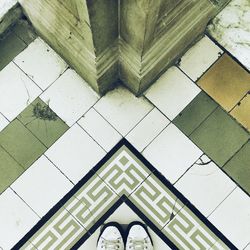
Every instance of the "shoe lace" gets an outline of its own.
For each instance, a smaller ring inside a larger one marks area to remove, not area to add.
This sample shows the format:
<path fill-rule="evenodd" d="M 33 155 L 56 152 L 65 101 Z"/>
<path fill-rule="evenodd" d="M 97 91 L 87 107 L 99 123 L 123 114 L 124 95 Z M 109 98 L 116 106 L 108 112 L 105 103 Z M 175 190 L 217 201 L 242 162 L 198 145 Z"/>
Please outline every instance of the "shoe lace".
<path fill-rule="evenodd" d="M 129 242 L 129 249 L 134 250 L 143 250 L 148 249 L 147 244 L 147 240 L 145 239 L 131 239 L 130 237 Z"/>
<path fill-rule="evenodd" d="M 114 240 L 110 240 L 102 239 L 101 244 L 101 248 L 103 248 L 105 250 L 116 250 L 120 248 L 119 243 L 120 243 L 120 239 Z"/>

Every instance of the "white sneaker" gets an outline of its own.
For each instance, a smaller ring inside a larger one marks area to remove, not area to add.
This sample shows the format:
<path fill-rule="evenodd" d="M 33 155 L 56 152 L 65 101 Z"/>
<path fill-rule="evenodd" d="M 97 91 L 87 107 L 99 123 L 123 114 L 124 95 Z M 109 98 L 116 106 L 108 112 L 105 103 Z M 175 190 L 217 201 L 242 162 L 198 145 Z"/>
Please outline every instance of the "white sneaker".
<path fill-rule="evenodd" d="M 98 240 L 97 245 L 97 250 L 124 250 L 125 248 L 123 239 L 123 235 L 122 230 L 119 224 L 114 222 L 110 222 L 110 223 L 105 224 L 103 228 L 101 229 L 101 233 Z"/>
<path fill-rule="evenodd" d="M 128 228 L 127 239 L 126 246 L 126 250 L 153 250 L 153 244 L 149 234 L 145 225 L 139 222 L 134 222 L 130 224 Z"/>

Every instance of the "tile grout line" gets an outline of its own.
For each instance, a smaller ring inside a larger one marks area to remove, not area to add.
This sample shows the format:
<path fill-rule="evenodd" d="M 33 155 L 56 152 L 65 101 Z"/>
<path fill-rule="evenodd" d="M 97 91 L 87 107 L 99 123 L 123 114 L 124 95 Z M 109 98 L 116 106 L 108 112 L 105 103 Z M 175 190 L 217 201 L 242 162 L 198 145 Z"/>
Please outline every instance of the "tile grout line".
<path fill-rule="evenodd" d="M 8 187 L 16 194 L 14 195 L 18 195 L 16 196 L 20 198 L 21 201 L 22 199 L 23 203 L 27 205 L 27 207 L 28 207 L 38 216 L 39 220 L 37 221 L 41 220 L 42 217 L 39 215 L 37 213 L 23 198 L 10 186 Z"/>

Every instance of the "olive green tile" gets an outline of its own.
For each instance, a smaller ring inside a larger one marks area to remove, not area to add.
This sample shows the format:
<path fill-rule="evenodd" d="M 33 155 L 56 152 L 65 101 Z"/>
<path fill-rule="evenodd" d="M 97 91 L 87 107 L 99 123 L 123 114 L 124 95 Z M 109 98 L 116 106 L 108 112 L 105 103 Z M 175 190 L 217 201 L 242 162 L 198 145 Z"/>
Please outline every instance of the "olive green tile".
<path fill-rule="evenodd" d="M 37 38 L 37 34 L 35 32 L 34 28 L 29 24 L 27 20 L 19 20 L 13 28 L 13 32 L 22 40 L 28 45 L 29 44 Z"/>
<path fill-rule="evenodd" d="M 29 105 L 18 117 L 19 120 L 47 147 L 49 147 L 69 128 L 67 124 L 60 119 L 49 107 L 48 105 L 43 102 L 39 97 L 34 102 Z"/>
<path fill-rule="evenodd" d="M 230 157 L 234 155 L 248 139 L 249 135 L 234 119 L 219 107 L 191 134 L 190 139 L 199 147 L 213 160 L 221 167 L 228 161 Z"/>
<path fill-rule="evenodd" d="M 230 176 L 243 188 L 250 194 L 250 141 L 248 141 L 224 166 L 223 168 L 228 174 Z"/>
<path fill-rule="evenodd" d="M 173 122 L 181 131 L 187 135 L 190 135 L 207 117 L 218 107 L 217 103 L 212 100 L 206 93 L 202 91 L 202 92 L 197 95 L 189 104 L 173 121 Z"/>
<path fill-rule="evenodd" d="M 0 39 L 0 70 L 2 69 L 10 62 L 27 46 L 21 39 L 16 36 L 14 32 L 7 33 L 5 37 Z"/>
<path fill-rule="evenodd" d="M 40 156 L 45 152 L 46 148 L 20 121 L 15 118 L 0 134 L 0 145 L 19 163 L 22 167 L 27 168 Z"/>
<path fill-rule="evenodd" d="M 2 193 L 6 188 L 12 184 L 14 180 L 18 178 L 23 172 L 25 170 L 7 153 L 0 145 L 0 193 Z"/>

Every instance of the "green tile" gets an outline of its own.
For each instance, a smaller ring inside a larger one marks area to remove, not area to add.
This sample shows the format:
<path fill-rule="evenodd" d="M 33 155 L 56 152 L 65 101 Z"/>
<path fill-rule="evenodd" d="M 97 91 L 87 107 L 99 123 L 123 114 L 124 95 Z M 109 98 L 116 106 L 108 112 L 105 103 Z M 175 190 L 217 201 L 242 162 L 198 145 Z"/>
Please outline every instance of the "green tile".
<path fill-rule="evenodd" d="M 230 161 L 225 164 L 223 168 L 228 174 L 230 176 L 243 188 L 250 194 L 250 141 L 248 141 L 230 160 Z"/>
<path fill-rule="evenodd" d="M 0 39 L 0 70 L 2 69 L 10 62 L 27 46 L 21 39 L 16 36 L 14 32 L 10 32 L 2 39 Z"/>
<path fill-rule="evenodd" d="M 49 107 L 48 105 L 43 102 L 39 97 L 34 102 L 29 105 L 17 118 L 47 147 L 49 147 L 69 128 L 67 124 L 60 119 Z"/>
<path fill-rule="evenodd" d="M 190 139 L 195 143 L 213 160 L 221 167 L 234 155 L 249 138 L 249 134 L 234 120 L 228 114 L 218 107 L 195 131 L 191 134 Z"/>
<path fill-rule="evenodd" d="M 203 90 L 202 92 L 195 97 L 189 104 L 173 121 L 173 122 L 181 131 L 187 135 L 190 135 L 207 117 L 218 107 L 217 103 L 212 100 Z"/>
<path fill-rule="evenodd" d="M 12 184 L 15 179 L 16 179 L 22 174 L 24 170 L 8 153 L 0 146 L 0 189 L 0 193 L 2 193 L 6 188 Z"/>
<path fill-rule="evenodd" d="M 27 22 L 29 21 L 23 20 L 19 20 L 13 28 L 13 31 L 20 39 L 24 41 L 27 45 L 34 41 L 37 37 L 37 35 L 34 30 L 32 26 Z"/>
<path fill-rule="evenodd" d="M 0 134 L 0 144 L 22 167 L 27 168 L 40 156 L 45 152 L 46 148 L 20 121 L 16 119 L 10 123 Z"/>

